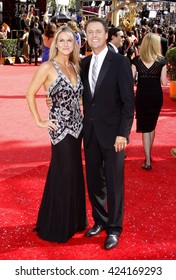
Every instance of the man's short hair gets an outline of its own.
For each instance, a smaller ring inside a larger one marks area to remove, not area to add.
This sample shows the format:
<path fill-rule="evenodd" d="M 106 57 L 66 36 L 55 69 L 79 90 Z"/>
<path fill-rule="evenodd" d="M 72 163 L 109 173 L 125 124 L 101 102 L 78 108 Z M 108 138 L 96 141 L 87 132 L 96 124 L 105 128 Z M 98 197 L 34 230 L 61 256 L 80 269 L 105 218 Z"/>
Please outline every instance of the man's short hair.
<path fill-rule="evenodd" d="M 119 31 L 123 31 L 124 30 L 120 27 L 113 27 L 109 28 L 108 32 L 108 36 L 107 43 L 111 41 L 112 39 L 113 34 L 115 36 L 117 36 L 117 34 Z"/>
<path fill-rule="evenodd" d="M 104 19 L 96 17 L 92 17 L 87 21 L 86 22 L 85 27 L 85 31 L 87 31 L 87 27 L 89 23 L 94 22 L 100 22 L 103 26 L 106 33 L 108 32 L 108 25 L 106 21 Z"/>

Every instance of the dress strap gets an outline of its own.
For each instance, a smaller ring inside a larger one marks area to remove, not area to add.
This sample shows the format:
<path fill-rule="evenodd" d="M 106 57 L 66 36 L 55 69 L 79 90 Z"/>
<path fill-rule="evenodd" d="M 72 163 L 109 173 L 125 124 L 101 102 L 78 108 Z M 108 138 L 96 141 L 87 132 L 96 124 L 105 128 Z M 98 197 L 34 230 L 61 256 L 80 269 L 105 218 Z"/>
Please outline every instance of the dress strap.
<path fill-rule="evenodd" d="M 53 65 L 58 74 L 61 73 L 59 71 L 60 69 L 57 63 L 53 60 L 51 60 L 51 62 Z"/>

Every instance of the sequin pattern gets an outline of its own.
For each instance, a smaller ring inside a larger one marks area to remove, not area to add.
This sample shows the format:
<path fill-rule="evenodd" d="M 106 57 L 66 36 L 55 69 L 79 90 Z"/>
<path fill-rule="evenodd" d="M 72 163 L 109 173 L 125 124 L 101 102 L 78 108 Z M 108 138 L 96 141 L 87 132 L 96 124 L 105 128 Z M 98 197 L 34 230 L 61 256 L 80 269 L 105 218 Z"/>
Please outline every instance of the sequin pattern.
<path fill-rule="evenodd" d="M 83 127 L 82 122 L 82 115 L 80 107 L 80 98 L 83 92 L 83 85 L 77 72 L 77 84 L 74 86 L 69 80 L 62 72 L 56 62 L 52 61 L 53 64 L 58 74 L 58 76 L 49 88 L 48 95 L 51 97 L 53 105 L 50 111 L 49 118 L 52 119 L 56 119 L 59 121 L 55 124 L 58 126 L 58 129 L 54 131 L 49 130 L 51 141 L 54 145 L 58 143 L 68 134 L 72 135 L 77 139 Z"/>

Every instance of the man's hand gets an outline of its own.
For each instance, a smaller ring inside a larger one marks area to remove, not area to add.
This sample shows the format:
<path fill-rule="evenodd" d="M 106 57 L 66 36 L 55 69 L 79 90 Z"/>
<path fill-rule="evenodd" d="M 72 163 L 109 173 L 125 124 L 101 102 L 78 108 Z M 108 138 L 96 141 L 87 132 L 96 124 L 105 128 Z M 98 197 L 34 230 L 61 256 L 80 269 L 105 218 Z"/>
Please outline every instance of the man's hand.
<path fill-rule="evenodd" d="M 125 149 L 127 145 L 127 141 L 126 137 L 118 136 L 117 136 L 115 140 L 115 145 L 114 143 L 115 151 L 118 152 L 119 152 Z"/>

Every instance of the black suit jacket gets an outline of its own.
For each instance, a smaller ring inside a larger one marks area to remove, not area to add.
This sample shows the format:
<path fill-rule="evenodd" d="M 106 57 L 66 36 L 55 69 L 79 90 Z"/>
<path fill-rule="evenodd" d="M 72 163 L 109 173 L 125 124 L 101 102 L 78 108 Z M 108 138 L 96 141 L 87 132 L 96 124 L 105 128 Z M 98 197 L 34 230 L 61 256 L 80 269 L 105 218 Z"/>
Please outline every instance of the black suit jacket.
<path fill-rule="evenodd" d="M 109 50 L 101 67 L 95 90 L 94 97 L 92 98 L 88 77 L 90 62 L 92 56 L 85 57 L 81 63 L 81 76 L 84 87 L 83 101 L 84 109 L 84 143 L 85 147 L 88 145 L 92 127 L 93 126 L 99 142 L 103 148 L 112 148 L 114 144 L 116 136 L 122 136 L 128 138 L 133 121 L 134 111 L 134 103 L 133 80 L 129 59 L 121 55 L 118 55 Z"/>
<path fill-rule="evenodd" d="M 165 56 L 168 49 L 168 39 L 161 36 L 160 35 L 161 41 L 162 55 Z"/>
<path fill-rule="evenodd" d="M 116 52 L 112 45 L 108 43 L 107 45 L 108 49 L 115 53 L 116 53 Z"/>
<path fill-rule="evenodd" d="M 38 47 L 41 43 L 42 37 L 41 38 L 42 33 L 41 30 L 40 30 L 37 28 L 32 28 L 29 33 L 29 36 L 28 41 L 29 45 L 34 46 L 34 45 L 38 45 Z"/>

